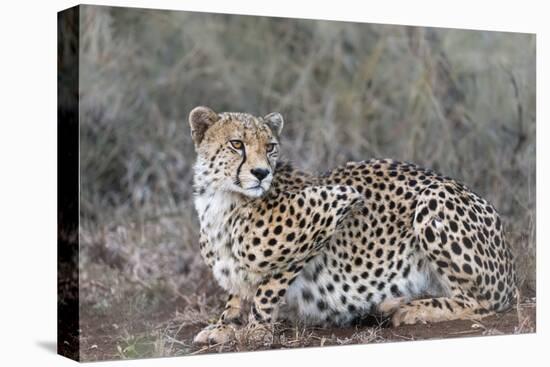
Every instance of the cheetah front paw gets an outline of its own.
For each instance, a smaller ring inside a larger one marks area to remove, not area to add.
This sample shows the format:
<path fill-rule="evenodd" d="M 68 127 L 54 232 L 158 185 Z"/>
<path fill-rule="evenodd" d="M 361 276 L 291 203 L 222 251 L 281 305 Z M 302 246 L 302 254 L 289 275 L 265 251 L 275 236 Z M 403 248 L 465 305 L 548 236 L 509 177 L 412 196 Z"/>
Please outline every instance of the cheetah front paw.
<path fill-rule="evenodd" d="M 257 344 L 271 343 L 273 340 L 273 329 L 272 325 L 261 323 L 255 323 L 249 323 L 246 327 L 242 329 L 239 335 L 237 338 L 244 341 L 248 343 Z"/>
<path fill-rule="evenodd" d="M 231 341 L 235 339 L 235 330 L 232 325 L 224 324 L 214 324 L 208 326 L 198 333 L 193 340 L 193 343 L 198 344 L 223 344 Z"/>
<path fill-rule="evenodd" d="M 401 325 L 408 325 L 415 324 L 420 322 L 423 323 L 427 323 L 426 319 L 418 309 L 417 307 L 400 306 L 394 313 L 392 317 L 392 323 L 395 328 Z"/>

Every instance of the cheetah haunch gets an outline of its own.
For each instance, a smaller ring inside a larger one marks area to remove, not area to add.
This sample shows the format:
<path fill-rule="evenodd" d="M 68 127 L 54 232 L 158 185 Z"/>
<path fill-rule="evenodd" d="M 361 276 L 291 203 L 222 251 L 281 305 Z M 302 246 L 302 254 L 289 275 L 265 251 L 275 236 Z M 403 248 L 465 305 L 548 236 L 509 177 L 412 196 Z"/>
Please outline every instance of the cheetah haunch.
<path fill-rule="evenodd" d="M 241 318 L 243 301 L 251 302 L 248 327 L 268 327 L 278 316 L 318 325 L 344 325 L 359 317 L 375 314 L 391 315 L 393 325 L 477 318 L 506 309 L 514 298 L 516 278 L 511 254 L 505 242 L 501 221 L 495 209 L 486 201 L 457 181 L 411 164 L 387 160 L 352 162 L 321 175 L 305 173 L 279 161 L 279 141 L 284 119 L 277 112 L 259 118 L 245 113 L 217 113 L 206 107 L 195 107 L 188 116 L 198 157 L 194 168 L 195 204 L 200 220 L 200 250 L 217 281 L 230 295 L 219 322 L 206 328 L 195 337 L 196 342 L 225 342 L 234 338 Z"/>

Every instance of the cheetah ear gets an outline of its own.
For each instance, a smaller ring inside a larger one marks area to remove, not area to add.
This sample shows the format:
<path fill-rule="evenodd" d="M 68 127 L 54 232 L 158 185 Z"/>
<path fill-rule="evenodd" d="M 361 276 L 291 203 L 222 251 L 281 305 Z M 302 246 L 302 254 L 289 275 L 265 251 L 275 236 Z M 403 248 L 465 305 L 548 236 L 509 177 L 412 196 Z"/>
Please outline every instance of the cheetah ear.
<path fill-rule="evenodd" d="M 219 117 L 216 112 L 209 108 L 204 106 L 198 106 L 191 111 L 189 115 L 189 122 L 191 130 L 191 135 L 196 147 L 198 147 L 200 143 L 203 139 L 206 131 L 219 119 Z"/>
<path fill-rule="evenodd" d="M 276 136 L 280 136 L 282 130 L 284 125 L 284 121 L 282 115 L 279 113 L 275 112 L 267 115 L 263 118 L 272 131 Z"/>

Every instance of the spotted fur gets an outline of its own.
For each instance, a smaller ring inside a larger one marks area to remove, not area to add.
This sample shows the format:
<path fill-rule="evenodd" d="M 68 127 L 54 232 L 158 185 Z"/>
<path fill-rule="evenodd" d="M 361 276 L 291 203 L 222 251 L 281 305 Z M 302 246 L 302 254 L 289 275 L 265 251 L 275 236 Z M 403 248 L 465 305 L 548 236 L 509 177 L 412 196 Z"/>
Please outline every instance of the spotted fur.
<path fill-rule="evenodd" d="M 347 163 L 322 175 L 314 175 L 301 171 L 278 159 L 280 133 L 284 122 L 278 113 L 263 118 L 241 113 L 216 113 L 205 107 L 198 107 L 190 113 L 190 123 L 198 155 L 195 171 L 195 202 L 200 221 L 200 246 L 202 255 L 218 282 L 231 295 L 228 305 L 217 323 L 203 330 L 196 338 L 197 342 L 224 342 L 234 337 L 236 320 L 240 320 L 242 301 L 251 301 L 249 324 L 269 324 L 280 316 L 317 325 L 345 325 L 360 317 L 375 314 L 391 315 L 394 325 L 481 317 L 507 308 L 513 302 L 516 278 L 512 257 L 505 241 L 501 220 L 493 206 L 459 182 L 415 165 L 388 160 L 374 160 Z"/>

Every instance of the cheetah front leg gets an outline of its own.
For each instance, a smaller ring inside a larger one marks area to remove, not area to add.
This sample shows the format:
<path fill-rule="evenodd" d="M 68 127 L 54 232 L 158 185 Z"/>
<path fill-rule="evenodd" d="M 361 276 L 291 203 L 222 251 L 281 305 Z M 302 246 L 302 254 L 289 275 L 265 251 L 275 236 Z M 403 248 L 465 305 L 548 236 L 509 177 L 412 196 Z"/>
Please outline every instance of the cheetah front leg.
<path fill-rule="evenodd" d="M 235 331 L 237 326 L 241 325 L 241 300 L 239 296 L 229 294 L 224 310 L 216 323 L 209 325 L 196 335 L 194 339 L 194 343 L 203 344 L 207 343 L 212 344 L 225 343 L 235 339 Z"/>
<path fill-rule="evenodd" d="M 249 315 L 249 319 L 246 331 L 252 339 L 261 340 L 272 334 L 272 328 L 277 319 L 279 308 L 283 301 L 288 288 L 292 283 L 303 266 L 291 266 L 288 270 L 277 273 L 263 280 L 258 287 L 251 306 L 251 311 Z"/>
<path fill-rule="evenodd" d="M 461 295 L 451 297 L 443 297 L 415 300 L 404 303 L 394 300 L 382 304 L 378 307 L 383 313 L 392 314 L 392 324 L 396 327 L 402 324 L 429 323 L 462 319 L 480 319 L 493 313 L 473 298 L 468 298 Z"/>

